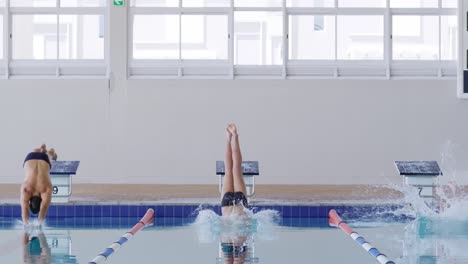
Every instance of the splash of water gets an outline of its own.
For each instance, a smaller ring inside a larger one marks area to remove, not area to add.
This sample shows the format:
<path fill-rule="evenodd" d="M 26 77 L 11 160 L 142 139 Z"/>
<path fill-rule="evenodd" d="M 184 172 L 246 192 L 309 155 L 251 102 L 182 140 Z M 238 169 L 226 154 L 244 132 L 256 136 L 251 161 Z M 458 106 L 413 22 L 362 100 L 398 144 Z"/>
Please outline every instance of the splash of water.
<path fill-rule="evenodd" d="M 402 263 L 418 263 L 425 258 L 430 258 L 433 263 L 468 263 L 468 253 L 466 250 L 466 245 L 468 230 L 468 197 L 462 186 L 457 182 L 460 176 L 467 177 L 456 170 L 456 161 L 453 154 L 455 149 L 455 145 L 448 141 L 443 147 L 441 154 L 441 169 L 445 175 L 438 177 L 438 184 L 434 190 L 435 198 L 434 200 L 439 209 L 437 214 L 423 203 L 421 198 L 417 194 L 417 188 L 407 186 L 403 186 L 403 191 L 406 201 L 412 204 L 412 208 L 417 218 L 405 227 L 405 237 L 403 240 L 403 254 Z"/>
<path fill-rule="evenodd" d="M 235 215 L 229 216 L 221 216 L 209 209 L 202 209 L 198 211 L 198 214 L 194 223 L 198 236 L 200 242 L 210 243 L 218 240 L 222 237 L 225 239 L 234 239 L 238 237 L 247 237 L 249 241 L 254 239 L 254 237 L 266 240 L 270 240 L 274 238 L 274 234 L 273 230 L 278 224 L 280 220 L 279 212 L 274 210 L 263 210 L 256 213 L 252 210 L 244 208 L 245 216 L 239 216 Z"/>
<path fill-rule="evenodd" d="M 450 140 L 442 146 L 441 157 L 441 162 L 440 167 L 443 172 L 442 176 L 437 177 L 437 182 L 433 192 L 434 198 L 431 203 L 419 197 L 419 189 L 414 187 L 403 184 L 402 186 L 390 184 L 391 188 L 403 193 L 405 206 L 400 211 L 408 215 L 418 218 L 423 217 L 428 218 L 451 219 L 457 220 L 468 219 L 468 211 L 464 209 L 468 206 L 468 198 L 462 186 L 458 184 L 457 178 L 461 175 L 456 169 L 456 160 L 453 154 L 455 151 L 455 146 Z M 467 175 L 462 175 L 466 177 Z"/>
<path fill-rule="evenodd" d="M 17 220 L 14 222 L 13 229 L 16 230 L 22 230 L 29 233 L 40 231 L 48 228 L 45 220 L 41 222 L 37 219 L 35 218 L 30 220 L 29 224 L 24 224 L 21 220 Z"/>

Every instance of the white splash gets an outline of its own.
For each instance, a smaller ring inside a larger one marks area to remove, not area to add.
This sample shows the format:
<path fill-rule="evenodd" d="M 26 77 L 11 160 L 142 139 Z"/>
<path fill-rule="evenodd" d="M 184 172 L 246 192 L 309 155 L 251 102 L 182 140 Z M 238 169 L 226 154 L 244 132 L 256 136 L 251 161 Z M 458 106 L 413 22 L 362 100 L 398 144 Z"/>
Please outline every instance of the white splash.
<path fill-rule="evenodd" d="M 43 230 L 48 228 L 45 220 L 40 222 L 38 219 L 34 218 L 33 220 L 32 218 L 28 224 L 24 224 L 21 220 L 16 220 L 13 226 L 13 229 L 16 230 L 22 230 L 26 232 L 30 233 Z"/>
<path fill-rule="evenodd" d="M 405 237 L 403 240 L 403 247 L 404 251 L 401 259 L 396 261 L 403 263 L 419 263 L 422 257 L 430 258 L 432 262 L 443 263 L 468 263 L 468 252 L 466 249 L 466 242 L 468 239 L 468 203 L 468 196 L 461 185 L 457 182 L 458 178 L 468 176 L 461 173 L 457 172 L 455 159 L 453 155 L 455 147 L 450 141 L 444 145 L 441 155 L 441 168 L 443 172 L 442 176 L 438 177 L 439 182 L 435 190 L 435 196 L 434 201 L 438 209 L 437 213 L 430 209 L 417 194 L 417 188 L 406 186 L 402 188 L 406 201 L 411 204 L 416 219 L 410 223 L 405 228 Z"/>
<path fill-rule="evenodd" d="M 237 237 L 247 237 L 249 241 L 256 237 L 265 240 L 271 240 L 274 236 L 273 228 L 277 226 L 280 218 L 278 212 L 273 210 L 263 210 L 256 213 L 245 208 L 246 216 L 220 216 L 213 211 L 208 209 L 204 209 L 199 211 L 196 219 L 193 225 L 196 229 L 198 236 L 200 242 L 209 243 L 219 241 L 221 237 L 224 239 L 234 239 Z"/>

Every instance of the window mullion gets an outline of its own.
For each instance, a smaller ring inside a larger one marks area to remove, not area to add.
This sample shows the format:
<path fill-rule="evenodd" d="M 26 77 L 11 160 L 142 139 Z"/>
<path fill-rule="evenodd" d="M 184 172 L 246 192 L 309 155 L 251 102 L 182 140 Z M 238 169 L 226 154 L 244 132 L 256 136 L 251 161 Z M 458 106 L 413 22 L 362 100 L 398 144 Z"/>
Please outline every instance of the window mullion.
<path fill-rule="evenodd" d="M 391 76 L 391 72 L 392 50 L 392 15 L 390 11 L 389 4 L 390 0 L 387 0 L 387 2 L 386 7 L 387 5 L 386 11 L 384 17 L 384 61 L 386 69 L 386 76 L 389 80 Z"/>
<path fill-rule="evenodd" d="M 11 41 L 10 18 L 9 6 L 10 0 L 6 0 L 5 2 L 5 6 L 3 14 L 3 56 L 5 71 L 4 75 L 7 80 L 9 77 L 9 62 L 11 57 L 10 54 L 10 41 Z"/>
<path fill-rule="evenodd" d="M 230 11 L 228 15 L 228 37 L 229 35 L 228 42 L 228 58 L 230 70 L 230 78 L 234 78 L 234 27 L 234 0 L 230 0 Z"/>
<path fill-rule="evenodd" d="M 183 68 L 182 59 L 182 13 L 182 0 L 179 0 L 178 3 L 178 18 L 179 24 L 178 33 L 178 77 L 181 78 L 183 73 L 182 66 Z"/>
<path fill-rule="evenodd" d="M 335 70 L 335 74 L 334 72 L 335 77 L 338 77 L 338 40 L 338 26 L 337 28 L 338 22 L 338 17 L 336 13 L 334 16 L 334 35 L 335 33 L 334 40 L 334 54 Z"/>
<path fill-rule="evenodd" d="M 105 8 L 105 12 L 100 14 L 105 17 L 104 18 L 104 24 L 105 22 L 104 29 L 104 59 L 106 66 L 106 78 L 110 79 L 111 75 L 111 62 L 112 62 L 111 58 L 110 37 L 110 23 L 111 11 L 110 13 L 111 8 L 110 7 L 111 5 L 107 2 L 104 6 Z M 127 17 L 128 15 L 129 5 L 130 4 L 125 5 Z M 129 74 L 128 69 L 128 62 L 126 66 L 126 70 L 127 78 Z M 128 37 L 128 25 L 127 23 L 127 39 Z M 133 36 L 130 40 L 130 42 L 133 38 Z M 128 60 L 128 54 L 127 56 L 127 62 Z M 128 52 L 128 47 L 127 50 Z"/>
<path fill-rule="evenodd" d="M 339 77 L 338 60 L 338 14 L 339 10 L 338 5 L 338 0 L 334 0 L 335 16 L 335 64 L 334 77 L 337 78 Z"/>
<path fill-rule="evenodd" d="M 60 76 L 59 59 L 59 41 L 60 27 L 59 22 L 60 24 L 59 12 L 57 12 L 56 17 L 56 77 L 58 77 Z M 59 1 L 61 0 L 57 0 L 58 5 L 59 3 Z"/>
<path fill-rule="evenodd" d="M 282 76 L 285 80 L 287 76 L 287 72 L 288 52 L 288 34 L 289 29 L 288 16 L 286 6 L 286 0 L 282 1 L 283 8 L 282 12 L 283 20 L 283 30 L 282 43 L 283 41 L 282 50 L 282 61 L 283 59 L 282 66 Z"/>
<path fill-rule="evenodd" d="M 438 19 L 438 53 L 439 71 L 439 77 L 443 76 L 442 75 L 441 62 L 441 29 L 441 17 L 439 14 Z M 440 4 L 440 0 L 439 0 L 439 4 Z"/>

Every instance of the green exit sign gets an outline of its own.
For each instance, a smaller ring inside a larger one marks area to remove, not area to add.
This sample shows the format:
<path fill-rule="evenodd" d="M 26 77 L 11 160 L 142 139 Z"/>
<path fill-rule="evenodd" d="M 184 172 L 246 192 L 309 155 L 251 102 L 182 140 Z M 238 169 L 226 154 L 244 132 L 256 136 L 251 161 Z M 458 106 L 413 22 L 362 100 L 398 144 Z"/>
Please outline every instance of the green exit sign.
<path fill-rule="evenodd" d="M 125 2 L 125 0 L 113 0 L 113 5 L 116 6 L 124 6 Z"/>

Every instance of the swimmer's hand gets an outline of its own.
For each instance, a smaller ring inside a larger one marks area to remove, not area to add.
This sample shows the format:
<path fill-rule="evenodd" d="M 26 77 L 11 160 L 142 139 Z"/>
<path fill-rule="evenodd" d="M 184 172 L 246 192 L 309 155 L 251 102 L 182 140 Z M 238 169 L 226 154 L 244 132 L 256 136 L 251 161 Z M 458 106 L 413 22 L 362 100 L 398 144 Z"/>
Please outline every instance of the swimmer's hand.
<path fill-rule="evenodd" d="M 35 221 L 26 222 L 28 223 L 24 224 L 23 225 L 24 230 L 42 230 L 45 225 L 45 221 L 34 220 Z"/>

